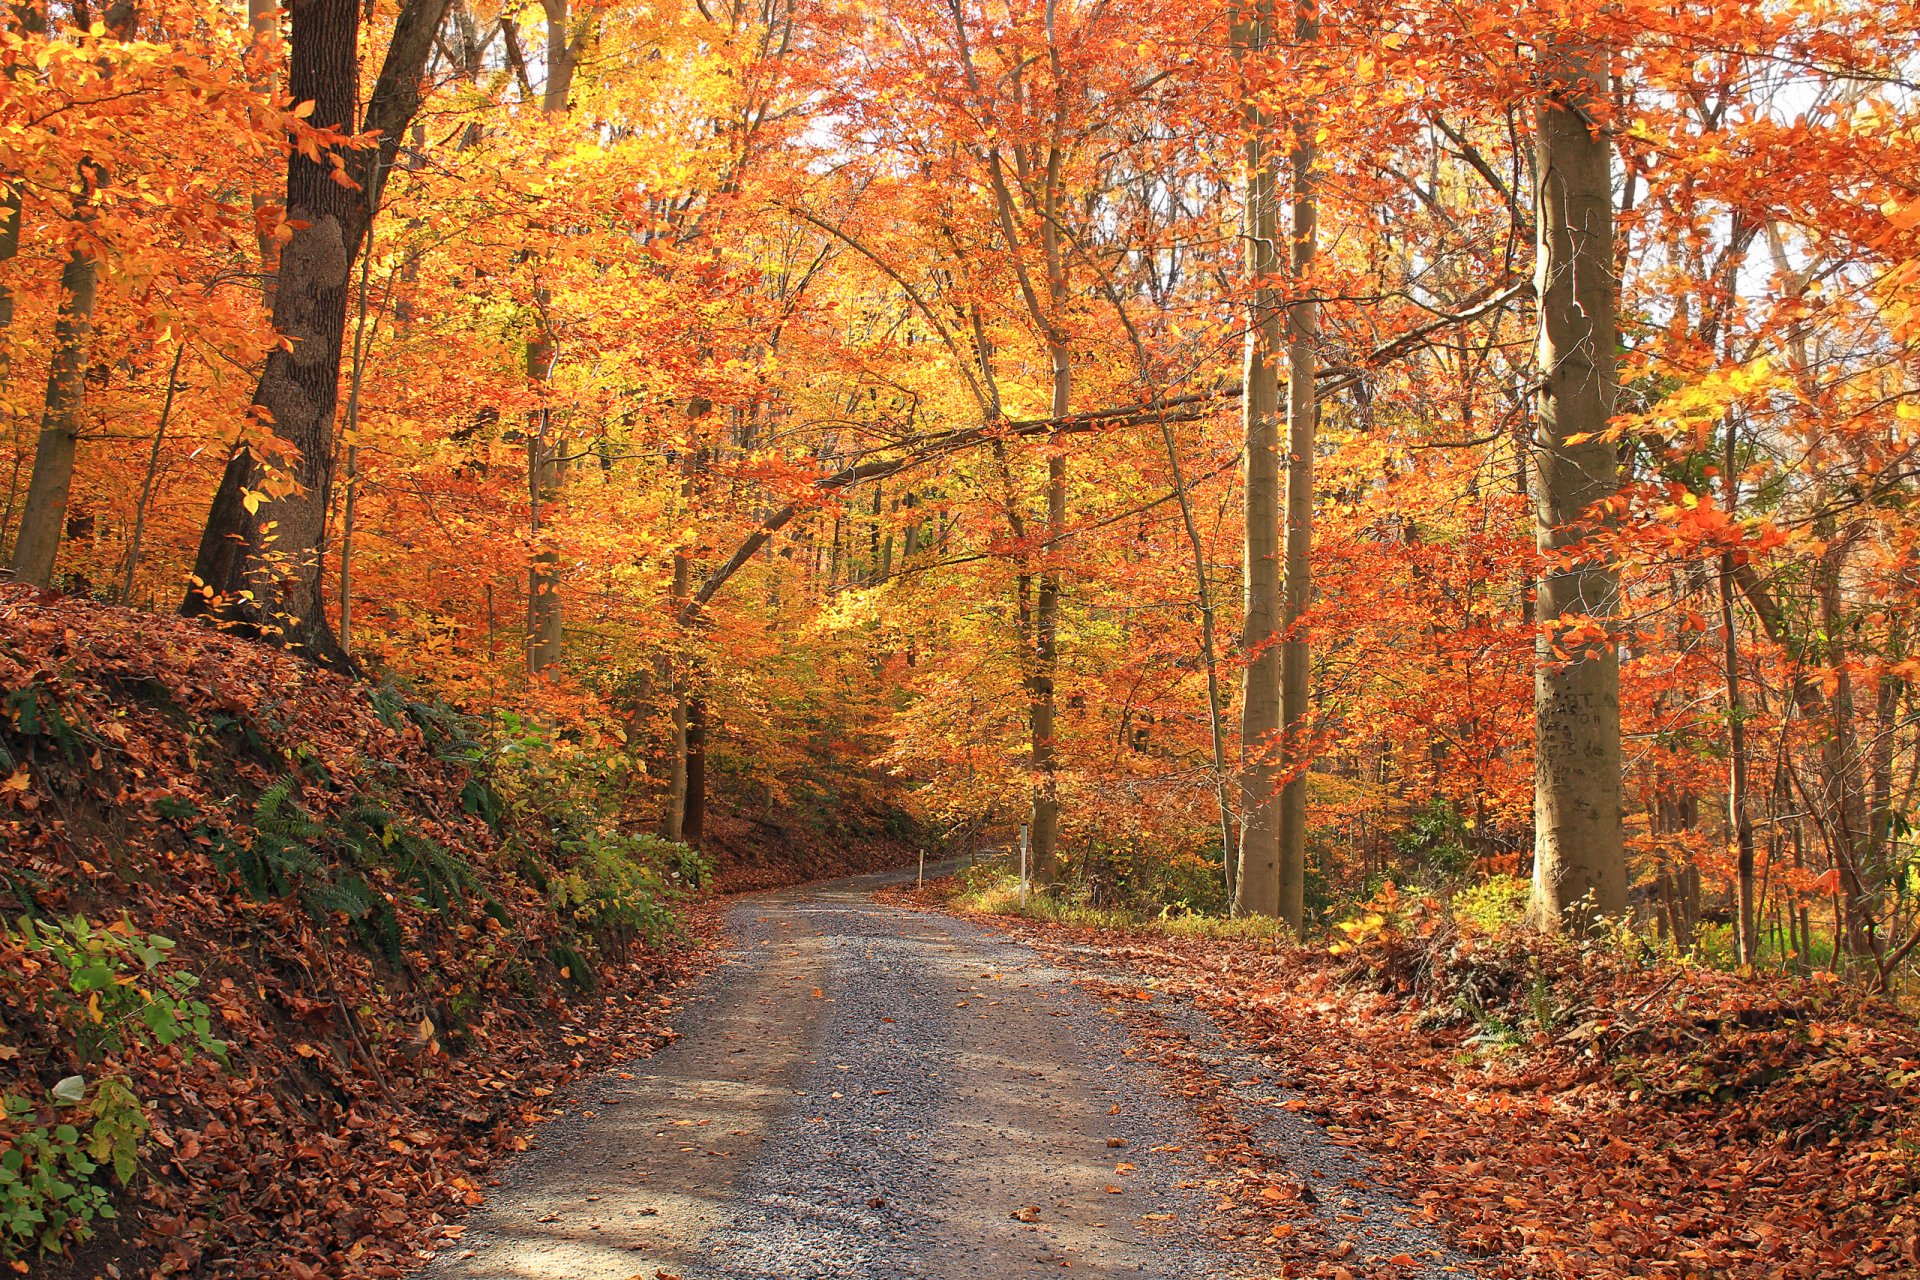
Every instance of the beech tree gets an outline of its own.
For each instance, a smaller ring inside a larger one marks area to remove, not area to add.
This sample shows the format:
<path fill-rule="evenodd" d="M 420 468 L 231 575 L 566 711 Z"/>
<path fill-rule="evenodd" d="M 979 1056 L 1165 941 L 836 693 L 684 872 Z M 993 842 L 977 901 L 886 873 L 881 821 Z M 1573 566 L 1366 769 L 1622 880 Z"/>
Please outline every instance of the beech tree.
<path fill-rule="evenodd" d="M 1542 929 L 1587 925 L 1625 910 L 1628 887 L 1622 841 L 1619 664 L 1610 624 L 1616 608 L 1618 577 L 1586 534 L 1619 489 L 1617 454 L 1606 434 L 1617 395 L 1611 142 L 1601 115 L 1602 55 L 1573 34 L 1558 34 L 1543 42 L 1539 70 L 1543 82 L 1535 123 L 1539 391 L 1533 449 L 1535 524 L 1543 565 L 1537 597 L 1541 628 L 1535 678 L 1535 838 L 1531 921 Z"/>

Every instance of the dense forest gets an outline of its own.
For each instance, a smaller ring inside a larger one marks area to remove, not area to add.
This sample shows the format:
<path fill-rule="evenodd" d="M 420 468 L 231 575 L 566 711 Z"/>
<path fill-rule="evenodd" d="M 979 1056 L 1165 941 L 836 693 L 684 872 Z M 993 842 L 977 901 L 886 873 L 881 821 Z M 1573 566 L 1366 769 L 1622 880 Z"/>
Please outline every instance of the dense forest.
<path fill-rule="evenodd" d="M 1920 948 L 1920 22 L 1899 3 L 983 0 L 9 0 L 0 37 L 0 692 L 0 961 L 9 971 L 0 1257 L 64 1250 L 99 1228 L 150 1142 L 142 1105 L 192 1079 L 236 1128 L 260 1099 L 213 1102 L 247 1043 L 287 1081 L 320 1072 L 302 1016 L 328 1022 L 335 1087 L 373 1080 L 394 1114 L 431 1113 L 435 1083 L 399 1077 L 426 1052 L 463 1083 L 545 1043 L 563 1017 L 576 1071 L 670 972 L 688 896 L 928 857 L 988 858 L 962 891 L 1058 923 L 1283 931 L 1393 969 L 1422 912 L 1550 956 L 1582 944 L 1773 993 L 1819 988 L 1904 1009 Z M 209 1171 L 153 1192 L 183 1223 L 225 1195 L 235 1222 L 278 1211 Z M 185 1230 L 139 1246 L 184 1268 L 272 1245 L 264 1226 L 187 1249 Z M 506 1143 L 512 1115 L 484 1107 L 470 1146 Z M 337 1131 L 340 1101 L 302 1112 L 289 1134 Z"/>

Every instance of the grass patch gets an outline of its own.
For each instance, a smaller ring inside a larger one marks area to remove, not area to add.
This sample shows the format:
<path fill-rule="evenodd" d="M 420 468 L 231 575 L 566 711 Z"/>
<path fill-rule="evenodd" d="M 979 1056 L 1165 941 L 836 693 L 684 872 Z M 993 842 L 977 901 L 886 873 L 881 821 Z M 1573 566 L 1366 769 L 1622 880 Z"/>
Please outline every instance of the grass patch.
<path fill-rule="evenodd" d="M 1023 895 L 1018 877 L 984 864 L 962 872 L 947 905 L 961 913 L 1009 916 L 1086 928 L 1153 933 L 1169 937 L 1237 939 L 1279 937 L 1288 934 L 1283 922 L 1263 917 L 1235 918 L 1171 911 L 1149 913 L 1093 904 L 1070 888 L 1051 891 L 1029 890 Z"/>

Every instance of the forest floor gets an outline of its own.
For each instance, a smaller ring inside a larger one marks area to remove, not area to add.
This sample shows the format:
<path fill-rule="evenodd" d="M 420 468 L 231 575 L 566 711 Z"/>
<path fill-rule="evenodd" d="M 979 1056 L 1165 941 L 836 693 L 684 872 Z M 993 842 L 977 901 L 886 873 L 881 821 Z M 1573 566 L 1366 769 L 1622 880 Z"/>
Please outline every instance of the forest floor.
<path fill-rule="evenodd" d="M 742 1280 L 746 1277 L 1023 1277 L 1071 1273 L 1164 1280 L 1241 1275 L 1413 1276 L 1470 1273 L 1405 1203 L 1371 1181 L 1361 1157 L 1284 1105 L 1283 1092 L 1223 1046 L 1205 1016 L 1190 1010 L 1173 1033 L 1203 1058 L 1240 1104 L 1231 1121 L 1188 1077 L 1157 1062 L 1103 993 L 1026 945 L 964 921 L 876 900 L 872 891 L 898 877 L 869 876 L 737 899 L 727 913 L 733 952 L 676 1019 L 679 1040 L 647 1059 L 582 1083 L 559 1117 L 539 1127 L 533 1150 L 515 1159 L 422 1280 Z M 1256 1230 L 1231 1210 L 1250 1188 L 1235 1155 L 1247 1142 L 1257 1143 L 1274 1175 L 1250 1193 L 1264 1211 Z"/>

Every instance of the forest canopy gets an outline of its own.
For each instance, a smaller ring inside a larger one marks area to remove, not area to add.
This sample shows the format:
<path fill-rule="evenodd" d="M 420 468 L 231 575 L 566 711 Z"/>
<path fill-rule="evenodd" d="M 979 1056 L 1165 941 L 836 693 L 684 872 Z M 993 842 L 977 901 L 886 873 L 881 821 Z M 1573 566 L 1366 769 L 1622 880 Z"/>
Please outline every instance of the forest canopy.
<path fill-rule="evenodd" d="M 648 0 L 226 2 L 25 0 L 0 33 L 0 337 L 0 548 L 20 583 L 190 617 L 620 758 L 631 823 L 700 844 L 710 792 L 731 807 L 832 806 L 821 758 L 889 771 L 921 821 L 960 848 L 1027 840 L 1038 879 L 1111 904 L 1326 922 L 1388 882 L 1503 886 L 1545 928 L 1614 918 L 1732 963 L 1849 966 L 1884 986 L 1919 940 L 1910 820 L 1920 760 L 1913 687 L 1920 161 L 1914 16 L 1896 3 L 1230 4 L 1127 0 Z"/>

